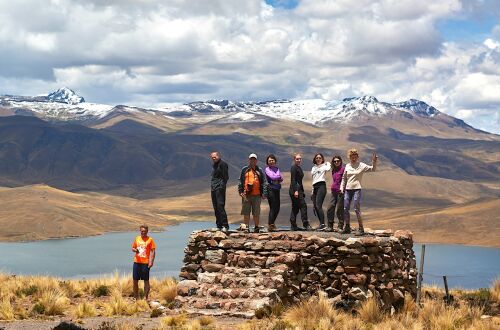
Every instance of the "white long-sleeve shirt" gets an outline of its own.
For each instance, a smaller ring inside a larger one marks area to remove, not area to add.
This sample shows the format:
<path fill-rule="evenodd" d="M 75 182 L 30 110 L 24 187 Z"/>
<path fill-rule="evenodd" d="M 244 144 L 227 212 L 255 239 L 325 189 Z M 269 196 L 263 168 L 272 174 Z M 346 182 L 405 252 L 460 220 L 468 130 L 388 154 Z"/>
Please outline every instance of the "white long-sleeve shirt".
<path fill-rule="evenodd" d="M 365 172 L 372 172 L 376 170 L 376 166 L 368 165 L 362 162 L 356 163 L 348 163 L 345 167 L 340 190 L 344 191 L 347 189 L 351 190 L 356 189 L 362 189 L 361 183 L 362 177 Z"/>
<path fill-rule="evenodd" d="M 312 183 L 314 186 L 314 184 L 322 181 L 325 182 L 325 173 L 331 170 L 331 164 L 330 162 L 326 162 L 324 163 L 319 165 L 315 165 L 313 166 L 311 171 L 312 179 Z"/>

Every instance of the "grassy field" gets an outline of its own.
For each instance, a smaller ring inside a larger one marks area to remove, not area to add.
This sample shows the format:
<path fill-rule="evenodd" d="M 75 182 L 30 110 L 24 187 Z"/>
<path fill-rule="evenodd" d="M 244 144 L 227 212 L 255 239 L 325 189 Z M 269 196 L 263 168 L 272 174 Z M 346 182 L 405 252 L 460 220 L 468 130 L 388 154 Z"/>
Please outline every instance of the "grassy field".
<path fill-rule="evenodd" d="M 158 301 L 167 308 L 167 316 L 161 314 L 157 308 L 153 309 L 143 299 L 136 302 L 132 299 L 132 282 L 130 278 L 118 275 L 104 278 L 81 280 L 63 280 L 51 277 L 35 276 L 14 276 L 0 274 L 0 327 L 5 326 L 9 329 L 44 329 L 61 320 L 98 329 L 225 329 L 258 330 L 301 329 L 305 330 L 340 329 L 498 329 L 500 325 L 499 311 L 500 295 L 500 279 L 496 280 L 489 289 L 471 290 L 452 290 L 453 301 L 447 305 L 443 300 L 444 292 L 439 287 L 424 287 L 422 306 L 418 306 L 411 297 L 407 296 L 403 307 L 391 313 L 382 310 L 374 300 L 367 300 L 354 310 L 347 312 L 333 309 L 327 298 L 320 294 L 293 306 L 274 305 L 271 309 L 260 310 L 255 314 L 259 317 L 248 321 L 239 319 L 188 316 L 180 310 L 169 310 L 175 298 L 177 289 L 175 280 L 168 278 L 152 280 L 151 299 Z"/>

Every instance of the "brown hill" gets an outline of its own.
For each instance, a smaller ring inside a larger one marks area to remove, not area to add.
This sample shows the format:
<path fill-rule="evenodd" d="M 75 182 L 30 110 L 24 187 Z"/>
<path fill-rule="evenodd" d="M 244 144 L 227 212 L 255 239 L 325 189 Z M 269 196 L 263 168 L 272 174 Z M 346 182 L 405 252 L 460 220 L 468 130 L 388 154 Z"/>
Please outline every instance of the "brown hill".
<path fill-rule="evenodd" d="M 159 229 L 166 225 L 176 223 L 171 218 L 142 207 L 140 201 L 128 198 L 95 193 L 72 193 L 42 185 L 34 185 L 15 188 L 0 188 L 0 198 L 2 205 L 0 209 L 0 241 L 16 241 L 39 240 L 54 238 L 85 236 L 101 234 L 105 232 L 116 231 L 136 230 L 139 224 L 147 223 L 153 228 Z"/>

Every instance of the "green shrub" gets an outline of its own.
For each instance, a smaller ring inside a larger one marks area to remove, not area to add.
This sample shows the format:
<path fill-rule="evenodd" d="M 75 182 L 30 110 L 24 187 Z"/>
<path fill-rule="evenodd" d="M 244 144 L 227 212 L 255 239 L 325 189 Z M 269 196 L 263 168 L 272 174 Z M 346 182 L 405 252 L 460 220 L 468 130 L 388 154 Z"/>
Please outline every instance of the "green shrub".
<path fill-rule="evenodd" d="M 44 305 L 40 303 L 35 303 L 37 304 L 33 305 L 31 312 L 33 314 L 44 314 L 45 310 L 45 309 Z"/>
<path fill-rule="evenodd" d="M 16 290 L 15 294 L 19 297 L 23 295 L 27 296 L 31 296 L 37 293 L 39 290 L 38 286 L 33 284 L 28 287 L 24 288 L 19 288 L 21 289 Z"/>
<path fill-rule="evenodd" d="M 105 285 L 100 285 L 94 289 L 92 293 L 95 297 L 108 296 L 110 292 L 110 290 L 109 286 Z"/>

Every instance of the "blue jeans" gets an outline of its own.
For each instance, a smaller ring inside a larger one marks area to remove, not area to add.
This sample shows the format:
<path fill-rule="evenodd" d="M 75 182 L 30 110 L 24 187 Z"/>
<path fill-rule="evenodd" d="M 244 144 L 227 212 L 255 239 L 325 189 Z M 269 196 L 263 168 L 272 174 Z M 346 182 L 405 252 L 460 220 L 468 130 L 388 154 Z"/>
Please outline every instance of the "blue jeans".
<path fill-rule="evenodd" d="M 360 203 L 362 195 L 361 193 L 361 189 L 356 189 L 352 190 L 346 190 L 344 197 L 344 216 L 345 226 L 350 228 L 350 207 L 352 202 L 357 218 L 358 222 L 360 228 L 363 228 L 363 225 L 361 216 Z"/>

